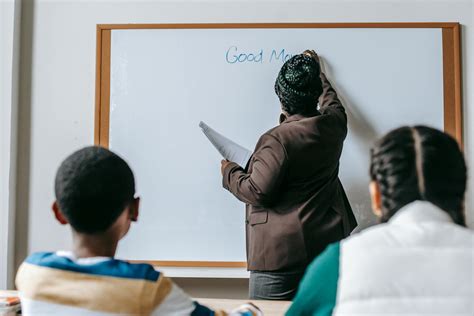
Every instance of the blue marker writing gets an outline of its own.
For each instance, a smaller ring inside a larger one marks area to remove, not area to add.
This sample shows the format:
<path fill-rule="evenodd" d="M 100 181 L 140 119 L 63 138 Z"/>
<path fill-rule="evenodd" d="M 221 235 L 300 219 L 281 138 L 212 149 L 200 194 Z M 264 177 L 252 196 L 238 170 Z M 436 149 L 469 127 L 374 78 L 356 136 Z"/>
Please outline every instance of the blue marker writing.
<path fill-rule="evenodd" d="M 263 63 L 263 49 L 262 49 L 257 53 L 238 53 L 238 49 L 236 46 L 232 46 L 227 50 L 226 55 L 226 61 L 231 64 L 238 63 L 250 62 L 259 63 Z"/>

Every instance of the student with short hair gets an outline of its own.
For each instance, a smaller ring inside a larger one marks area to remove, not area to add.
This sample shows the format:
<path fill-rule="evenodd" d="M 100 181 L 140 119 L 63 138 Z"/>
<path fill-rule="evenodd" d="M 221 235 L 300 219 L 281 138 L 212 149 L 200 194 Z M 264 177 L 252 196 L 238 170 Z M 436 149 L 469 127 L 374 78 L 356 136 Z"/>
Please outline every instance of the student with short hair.
<path fill-rule="evenodd" d="M 465 227 L 464 202 L 467 173 L 464 159 L 457 143 L 451 136 L 435 129 L 423 126 L 397 128 L 378 141 L 371 151 L 370 188 L 373 210 L 382 223 L 328 247 L 308 268 L 294 301 L 286 315 L 474 315 L 474 233 Z"/>
<path fill-rule="evenodd" d="M 73 250 L 50 253 L 36 253 L 28 257 L 18 271 L 16 282 L 20 294 L 23 315 L 114 315 L 119 314 L 140 315 L 225 315 L 225 312 L 216 312 L 195 302 L 168 278 L 148 264 L 135 264 L 120 260 L 114 259 L 118 243 L 127 233 L 132 222 L 137 221 L 139 210 L 139 198 L 135 197 L 135 181 L 132 171 L 124 160 L 109 150 L 98 147 L 87 147 L 70 155 L 61 165 L 56 175 L 55 186 L 56 200 L 53 205 L 53 212 L 59 223 L 71 225 L 73 237 Z M 259 315 L 258 309 L 252 305 L 246 305 L 232 313 L 236 315 Z"/>

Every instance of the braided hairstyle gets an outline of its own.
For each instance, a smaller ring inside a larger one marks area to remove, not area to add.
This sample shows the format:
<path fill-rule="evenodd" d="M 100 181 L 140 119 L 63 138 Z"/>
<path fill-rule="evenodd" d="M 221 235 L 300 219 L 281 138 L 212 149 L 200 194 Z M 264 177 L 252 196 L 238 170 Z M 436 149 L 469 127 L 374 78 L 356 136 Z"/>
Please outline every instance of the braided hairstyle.
<path fill-rule="evenodd" d="M 320 75 L 321 71 L 319 63 L 312 57 L 305 54 L 300 54 L 292 57 L 283 65 L 277 77 L 275 84 L 275 91 L 280 100 L 283 110 L 291 115 L 296 114 L 304 114 L 314 112 L 317 108 L 318 100 L 323 91 Z"/>
<path fill-rule="evenodd" d="M 382 222 L 388 221 L 399 209 L 416 200 L 428 201 L 437 206 L 448 213 L 455 223 L 465 226 L 464 205 L 464 195 L 466 187 L 467 172 L 464 157 L 455 139 L 443 132 L 426 126 L 416 126 L 412 127 L 401 127 L 390 132 L 378 141 L 371 151 L 371 160 L 370 173 L 371 179 L 377 183 L 381 192 L 382 215 Z"/>

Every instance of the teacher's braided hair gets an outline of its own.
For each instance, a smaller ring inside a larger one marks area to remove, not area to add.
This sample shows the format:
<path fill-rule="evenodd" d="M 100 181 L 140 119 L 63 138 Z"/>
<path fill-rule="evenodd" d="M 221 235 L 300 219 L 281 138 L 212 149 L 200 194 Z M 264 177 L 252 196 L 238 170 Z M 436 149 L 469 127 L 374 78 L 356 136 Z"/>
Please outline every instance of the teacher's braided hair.
<path fill-rule="evenodd" d="M 275 91 L 280 100 L 283 109 L 290 115 L 297 114 L 304 114 L 314 112 L 317 108 L 318 100 L 323 91 L 322 82 L 320 76 L 321 71 L 319 63 L 315 58 L 303 53 L 294 56 L 284 63 L 279 73 L 275 82 Z"/>
<path fill-rule="evenodd" d="M 448 213 L 455 223 L 465 226 L 464 205 L 464 197 L 466 186 L 467 172 L 464 157 L 455 139 L 443 132 L 426 126 L 414 126 L 395 129 L 379 140 L 371 150 L 371 160 L 370 173 L 371 179 L 377 183 L 381 194 L 382 214 L 382 222 L 388 221 L 399 209 L 416 200 L 428 201 L 437 206 Z"/>

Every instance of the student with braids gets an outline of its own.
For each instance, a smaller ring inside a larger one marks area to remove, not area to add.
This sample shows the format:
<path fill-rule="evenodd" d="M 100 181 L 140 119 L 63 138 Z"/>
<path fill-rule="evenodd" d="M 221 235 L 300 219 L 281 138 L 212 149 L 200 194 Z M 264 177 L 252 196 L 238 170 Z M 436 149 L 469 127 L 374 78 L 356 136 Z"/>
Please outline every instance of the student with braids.
<path fill-rule="evenodd" d="M 314 51 L 306 51 L 302 54 L 295 55 L 282 66 L 275 83 L 275 91 L 280 100 L 282 112 L 279 125 L 262 135 L 257 145 L 247 168 L 242 168 L 235 163 L 224 161 L 222 165 L 223 186 L 247 205 L 246 223 L 248 268 L 251 272 L 250 277 L 250 297 L 256 299 L 288 300 L 292 298 L 308 264 L 330 244 L 347 237 L 357 224 L 338 176 L 339 170 L 339 161 L 347 131 L 347 120 L 344 107 L 340 101 L 334 88 L 321 70 L 319 58 Z"/>
<path fill-rule="evenodd" d="M 332 244 L 309 266 L 293 303 L 286 315 L 474 315 L 474 233 L 466 228 L 463 208 L 466 185 L 466 168 L 464 158 L 455 140 L 443 132 L 424 126 L 399 128 L 389 133 L 377 142 L 372 150 L 370 173 L 372 181 L 370 187 L 373 210 L 382 223 L 355 235 L 339 243 Z"/>

